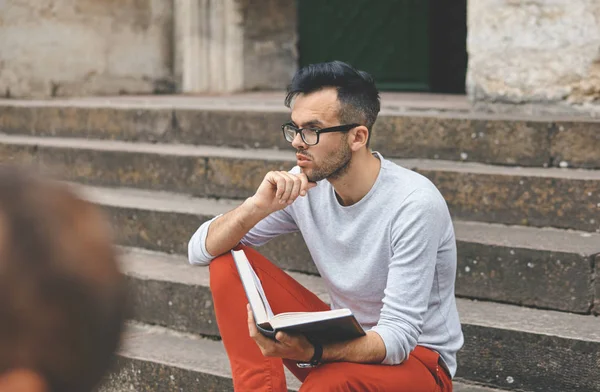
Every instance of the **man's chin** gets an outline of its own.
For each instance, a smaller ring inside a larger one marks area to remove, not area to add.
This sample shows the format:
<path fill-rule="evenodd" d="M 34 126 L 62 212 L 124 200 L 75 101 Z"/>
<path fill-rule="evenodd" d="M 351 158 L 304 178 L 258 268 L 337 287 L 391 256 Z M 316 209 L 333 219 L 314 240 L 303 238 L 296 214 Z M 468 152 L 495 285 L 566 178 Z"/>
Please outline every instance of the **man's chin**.
<path fill-rule="evenodd" d="M 309 182 L 316 182 L 320 180 L 320 179 L 315 177 L 313 171 L 313 170 L 301 167 L 301 172 L 306 175 Z"/>

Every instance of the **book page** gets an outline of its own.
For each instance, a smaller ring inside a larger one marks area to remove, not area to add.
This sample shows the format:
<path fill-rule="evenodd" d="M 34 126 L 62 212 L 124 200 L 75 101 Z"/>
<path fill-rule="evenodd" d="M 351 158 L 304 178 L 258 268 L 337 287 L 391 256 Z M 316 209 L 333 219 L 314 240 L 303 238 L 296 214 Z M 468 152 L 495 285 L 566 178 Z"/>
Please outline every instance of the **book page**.
<path fill-rule="evenodd" d="M 268 323 L 269 319 L 269 311 L 272 314 L 270 307 L 266 308 L 265 304 L 266 298 L 262 290 L 262 286 L 250 264 L 243 250 L 236 251 L 232 250 L 232 254 L 242 282 L 249 303 L 253 312 L 256 324 L 261 324 Z"/>
<path fill-rule="evenodd" d="M 342 317 L 351 316 L 352 312 L 348 309 L 339 309 L 326 311 L 308 312 L 290 312 L 277 314 L 272 321 L 273 326 L 277 325 L 278 326 L 289 325 L 312 322 Z"/>
<path fill-rule="evenodd" d="M 274 317 L 274 315 L 266 297 L 266 295 L 263 288 L 260 280 L 256 274 L 256 272 L 250 267 L 250 268 L 253 274 L 254 280 L 255 285 L 262 300 L 264 308 L 265 308 L 267 316 L 269 320 Z"/>

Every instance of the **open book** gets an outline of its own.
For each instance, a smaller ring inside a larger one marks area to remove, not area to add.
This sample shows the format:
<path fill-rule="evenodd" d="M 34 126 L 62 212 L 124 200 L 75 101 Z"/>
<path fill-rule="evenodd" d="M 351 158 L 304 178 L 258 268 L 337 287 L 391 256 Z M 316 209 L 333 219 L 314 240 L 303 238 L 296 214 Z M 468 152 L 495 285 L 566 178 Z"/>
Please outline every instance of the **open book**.
<path fill-rule="evenodd" d="M 273 338 L 277 331 L 303 333 L 309 340 L 322 343 L 327 343 L 352 339 L 366 334 L 349 309 L 339 309 L 327 311 L 309 312 L 291 312 L 274 315 L 269 304 L 260 281 L 248 260 L 243 250 L 231 250 L 258 329 L 263 335 Z"/>

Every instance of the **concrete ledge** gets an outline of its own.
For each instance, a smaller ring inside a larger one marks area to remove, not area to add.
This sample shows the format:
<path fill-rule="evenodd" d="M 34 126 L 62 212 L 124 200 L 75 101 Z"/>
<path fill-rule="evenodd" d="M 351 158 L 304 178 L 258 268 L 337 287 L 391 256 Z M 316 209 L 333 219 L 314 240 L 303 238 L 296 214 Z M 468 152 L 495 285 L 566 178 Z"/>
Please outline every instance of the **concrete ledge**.
<path fill-rule="evenodd" d="M 600 234 L 496 225 L 471 222 L 455 221 L 458 249 L 457 294 L 464 297 L 492 300 L 574 312 L 589 313 L 593 300 L 594 285 L 591 262 L 592 255 L 600 253 Z M 170 253 L 187 254 L 187 244 L 190 237 L 203 222 L 234 207 L 237 202 L 224 200 L 196 199 L 173 194 L 116 189 L 106 189 L 85 187 L 88 198 L 103 206 L 113 221 L 119 243 L 128 246 Z M 285 269 L 316 274 L 317 270 L 300 234 L 295 233 L 277 238 L 260 249 L 263 254 Z"/>
<path fill-rule="evenodd" d="M 199 390 L 206 391 L 233 391 L 230 373 L 229 365 L 221 343 L 189 335 L 175 333 L 171 331 L 149 326 L 130 325 L 123 339 L 123 345 L 111 372 L 105 379 L 98 391 L 105 392 L 119 392 L 127 390 L 142 391 L 156 391 L 175 392 Z"/>
<path fill-rule="evenodd" d="M 99 392 L 146 391 L 174 392 L 189 391 L 205 391 L 226 392 L 233 391 L 229 364 L 221 342 L 202 339 L 192 335 L 176 333 L 167 329 L 134 324 L 129 326 L 128 330 L 124 336 L 124 344 L 117 357 L 113 369 L 99 388 Z M 502 392 L 498 390 L 454 381 L 454 392 Z M 286 370 L 288 391 L 297 391 L 301 384 Z"/>
<path fill-rule="evenodd" d="M 245 198 L 253 195 L 268 170 L 289 170 L 295 163 L 293 153 L 261 149 L 244 150 L 219 147 L 169 145 L 86 140 L 11 136 L 0 136 L 0 161 L 11 161 L 38 165 L 65 180 L 103 186 L 122 186 L 179 192 L 205 197 Z M 432 180 L 444 196 L 453 215 L 458 219 L 527 226 L 553 227 L 589 231 L 600 231 L 600 171 L 576 169 L 538 168 L 520 168 L 431 160 L 395 160 L 399 165 L 418 171 Z"/>
<path fill-rule="evenodd" d="M 459 369 L 457 376 L 470 380 L 505 389 L 539 392 L 556 391 L 600 391 L 600 382 L 597 376 L 597 364 L 600 359 L 600 349 L 598 341 L 564 339 L 558 336 L 539 335 L 498 328 L 489 328 L 463 324 L 463 332 L 466 338 L 464 346 L 459 357 Z M 564 372 L 568 370 L 568 375 Z"/>
<path fill-rule="evenodd" d="M 466 342 L 458 357 L 459 370 L 456 376 L 504 389 L 540 392 L 555 391 L 600 391 L 600 381 L 597 376 L 597 364 L 600 359 L 600 319 L 593 316 L 583 316 L 551 311 L 545 311 L 485 302 L 457 300 Z"/>
<path fill-rule="evenodd" d="M 50 101 L 0 101 L 0 132 L 25 135 L 99 138 L 212 145 L 238 147 L 289 148 L 281 134 L 280 125 L 289 119 L 289 114 L 280 101 L 263 103 L 264 98 L 214 97 L 195 102 L 193 98 L 172 97 L 137 100 L 126 99 Z M 590 168 L 600 168 L 600 159 L 597 153 L 600 149 L 600 122 L 582 118 L 512 117 L 468 114 L 463 112 L 432 112 L 398 109 L 386 104 L 384 98 L 382 114 L 374 129 L 372 147 L 389 157 L 438 159 L 481 162 L 493 164 L 535 166 L 562 166 Z"/>

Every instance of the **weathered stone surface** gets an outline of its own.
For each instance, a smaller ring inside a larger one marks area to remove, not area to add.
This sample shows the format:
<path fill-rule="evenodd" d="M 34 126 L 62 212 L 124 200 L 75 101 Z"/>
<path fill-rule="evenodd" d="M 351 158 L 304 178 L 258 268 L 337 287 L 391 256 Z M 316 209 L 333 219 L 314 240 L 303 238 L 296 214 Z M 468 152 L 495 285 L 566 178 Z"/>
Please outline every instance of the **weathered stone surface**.
<path fill-rule="evenodd" d="M 84 137 L 95 138 L 148 141 L 174 139 L 171 133 L 172 111 L 167 109 L 135 109 L 103 107 L 47 106 L 17 106 L 8 105 L 0 107 L 0 131 L 9 134 L 22 134 L 43 136 Z"/>
<path fill-rule="evenodd" d="M 572 253 L 566 253 L 514 248 L 458 241 L 458 259 L 456 289 L 456 295 L 463 297 L 474 298 L 581 313 L 588 313 L 593 300 L 593 284 L 591 270 L 591 257 Z"/>
<path fill-rule="evenodd" d="M 8 140 L 0 146 L 0 161 L 35 163 L 52 172 L 62 179 L 96 185 L 138 187 L 154 190 L 165 190 L 204 196 L 234 198 L 245 198 L 253 195 L 268 170 L 290 170 L 294 160 L 284 161 L 285 154 L 262 151 L 263 159 L 255 158 L 258 154 L 238 154 L 234 150 L 209 151 L 198 149 L 161 152 L 159 147 L 153 146 L 130 151 L 128 146 L 107 146 L 99 143 L 99 149 L 94 149 L 95 144 L 87 142 L 86 147 L 76 148 L 63 141 L 45 144 L 41 139 L 34 143 Z M 567 228 L 588 231 L 600 231 L 600 181 L 594 173 L 553 170 L 556 177 L 539 175 L 542 169 L 526 171 L 491 167 L 469 166 L 445 162 L 397 161 L 403 165 L 413 168 L 430 178 L 438 187 L 446 199 L 454 216 L 462 219 L 528 226 Z"/>
<path fill-rule="evenodd" d="M 98 392 L 147 391 L 220 391 L 233 391 L 227 358 L 221 342 L 215 342 L 175 333 L 165 329 L 152 334 L 153 327 L 143 326 L 134 326 L 125 334 L 125 346 L 119 354 L 113 367 L 100 387 Z M 454 390 L 458 392 L 501 392 L 497 390 L 454 381 Z M 286 372 L 288 391 L 297 391 L 301 384 L 289 372 Z"/>
<path fill-rule="evenodd" d="M 284 149 L 288 148 L 292 151 L 289 143 L 285 141 L 280 126 L 291 119 L 289 113 L 283 112 L 226 110 L 194 110 L 176 109 L 174 113 L 177 139 L 185 143 L 250 148 L 270 148 L 275 147 Z"/>
<path fill-rule="evenodd" d="M 116 360 L 112 371 L 107 376 L 97 391 L 102 392 L 145 391 L 177 392 L 199 390 L 210 392 L 220 392 L 233 391 L 231 378 L 187 369 L 184 363 L 179 367 L 159 362 L 119 356 Z"/>
<path fill-rule="evenodd" d="M 237 0 L 241 12 L 244 31 L 244 86 L 246 90 L 265 89 L 284 89 L 290 81 L 297 67 L 298 60 L 297 47 L 297 27 L 296 4 L 285 0 Z"/>
<path fill-rule="evenodd" d="M 514 175 L 486 174 L 463 172 L 417 170 L 432 180 L 445 198 L 453 215 L 459 219 L 529 226 L 567 228 L 594 232 L 600 230 L 600 181 L 545 177 L 532 177 Z"/>
<path fill-rule="evenodd" d="M 589 392 L 600 391 L 600 381 L 597 376 L 600 359 L 600 342 L 563 338 L 551 335 L 530 333 L 514 330 L 473 325 L 463 323 L 463 331 L 465 338 L 465 343 L 458 356 L 458 377 L 492 386 L 513 390 L 525 390 L 535 392 L 560 391 L 584 391 Z"/>
<path fill-rule="evenodd" d="M 246 159 L 212 158 L 207 161 L 207 172 L 206 195 L 214 197 L 241 198 L 252 196 L 256 191 L 264 178 L 266 173 L 271 170 L 289 170 L 293 167 L 293 163 L 281 161 L 254 160 Z"/>
<path fill-rule="evenodd" d="M 18 146 L 0 145 L 0 161 L 7 162 L 17 162 L 36 163 L 42 167 L 55 173 L 61 179 L 105 186 L 121 186 L 204 194 L 204 190 L 206 175 L 204 158 L 167 156 L 160 155 L 140 154 L 133 152 L 124 153 L 120 152 L 62 148 L 47 148 L 35 146 Z"/>
<path fill-rule="evenodd" d="M 557 123 L 555 126 L 555 131 L 552 136 L 551 156 L 553 157 L 554 165 L 558 166 L 562 164 L 571 167 L 596 168 L 600 168 L 600 122 L 569 122 L 567 123 Z"/>
<path fill-rule="evenodd" d="M 121 245 L 141 248 L 171 253 L 187 254 L 187 248 L 188 242 L 192 235 L 203 222 L 212 218 L 212 216 L 199 216 L 188 214 L 147 210 L 141 209 L 111 207 L 103 206 L 111 220 L 116 233 L 117 242 Z"/>
<path fill-rule="evenodd" d="M 459 113 L 452 115 L 381 115 L 373 132 L 372 147 L 387 157 L 442 159 L 509 165 L 536 166 L 567 164 L 571 167 L 600 168 L 600 122 L 579 120 L 543 121 L 539 118 L 528 120 L 488 117 L 473 118 Z M 143 107 L 135 108 L 119 106 L 103 107 L 52 105 L 0 104 L 0 133 L 47 136 L 79 137 L 172 143 L 182 143 L 249 148 L 275 148 L 293 151 L 282 136 L 280 126 L 290 118 L 286 111 L 259 110 L 189 109 L 178 107 L 172 109 Z"/>
<path fill-rule="evenodd" d="M 550 164 L 550 131 L 553 127 L 551 123 L 546 122 L 495 120 L 443 117 L 392 116 L 382 116 L 377 120 L 373 133 L 372 148 L 380 152 L 385 156 L 408 158 L 436 159 L 479 162 L 512 165 L 541 166 Z"/>
<path fill-rule="evenodd" d="M 142 248 L 169 253 L 187 254 L 188 241 L 201 224 L 215 216 L 213 215 L 198 215 L 170 212 L 165 212 L 140 209 L 103 206 L 111 220 L 116 233 L 117 242 L 121 245 Z M 283 268 L 296 271 L 301 271 L 316 274 L 316 269 L 300 234 L 288 234 L 277 238 L 260 248 L 261 253 L 270 260 Z"/>
<path fill-rule="evenodd" d="M 595 260 L 594 277 L 595 288 L 594 301 L 594 306 L 593 311 L 595 315 L 600 316 L 600 254 L 596 256 Z"/>
<path fill-rule="evenodd" d="M 0 95 L 10 97 L 39 97 L 131 93 L 151 93 L 157 91 L 173 91 L 171 79 L 172 8 L 172 2 L 165 0 L 130 0 L 126 1 L 72 0 L 58 0 L 49 5 L 41 2 L 9 0 L 0 5 L 0 29 L 2 60 L 0 68 Z"/>
<path fill-rule="evenodd" d="M 579 312 L 589 312 L 593 287 L 591 268 L 585 257 L 576 254 L 517 248 L 513 246 L 498 246 L 468 242 L 458 240 L 458 268 L 456 292 L 460 296 L 485 299 L 555 309 Z M 191 236 L 201 224 L 212 217 L 170 212 L 163 212 L 140 209 L 111 207 L 105 207 L 117 232 L 118 244 L 170 253 L 187 254 L 187 244 Z M 300 234 L 290 234 L 275 239 L 259 249 L 265 256 L 281 267 L 289 270 L 319 274 Z"/>
<path fill-rule="evenodd" d="M 567 0 L 548 1 L 538 0 L 524 2 L 516 1 L 484 0 L 469 2 L 468 23 L 468 39 L 469 65 L 467 75 L 467 89 L 469 97 L 477 103 L 487 103 L 490 108 L 497 102 L 514 104 L 513 111 L 520 111 L 528 103 L 554 104 L 559 103 L 586 103 L 596 101 L 600 94 L 600 73 L 598 47 L 600 40 L 599 17 L 600 7 L 595 0 L 582 0 L 575 3 Z M 598 104 L 589 104 L 586 110 L 600 112 Z"/>
<path fill-rule="evenodd" d="M 218 336 L 218 329 L 216 325 L 211 292 L 207 286 L 201 286 L 129 277 L 130 295 L 134 312 L 133 319 L 146 323 L 164 326 L 181 331 L 213 336 Z"/>

